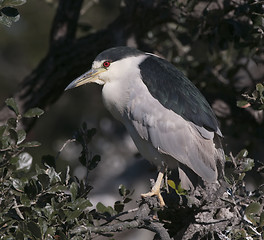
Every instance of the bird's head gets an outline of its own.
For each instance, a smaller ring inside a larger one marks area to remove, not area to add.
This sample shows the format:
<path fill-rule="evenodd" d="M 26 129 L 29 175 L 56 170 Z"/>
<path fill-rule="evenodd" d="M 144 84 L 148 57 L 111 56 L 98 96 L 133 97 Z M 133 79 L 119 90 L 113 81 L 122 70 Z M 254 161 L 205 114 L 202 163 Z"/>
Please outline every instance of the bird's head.
<path fill-rule="evenodd" d="M 142 59 L 146 57 L 145 53 L 133 48 L 125 47 L 114 47 L 116 48 L 111 48 L 104 51 L 97 56 L 94 61 L 91 69 L 83 74 L 68 85 L 65 90 L 77 87 L 83 85 L 87 83 L 91 83 L 93 82 L 98 84 L 103 85 L 109 82 L 121 79 L 121 75 L 125 74 L 129 74 L 128 69 L 133 69 L 133 67 L 138 67 L 138 61 L 142 61 L 140 56 L 144 57 Z M 134 61 L 133 59 L 138 59 Z"/>

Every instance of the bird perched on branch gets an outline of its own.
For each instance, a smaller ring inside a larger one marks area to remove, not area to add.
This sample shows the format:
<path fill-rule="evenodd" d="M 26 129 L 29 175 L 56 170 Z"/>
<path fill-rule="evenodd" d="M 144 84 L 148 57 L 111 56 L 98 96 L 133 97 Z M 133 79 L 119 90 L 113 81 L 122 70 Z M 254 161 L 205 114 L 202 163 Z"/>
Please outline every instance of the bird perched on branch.
<path fill-rule="evenodd" d="M 113 116 L 124 124 L 142 156 L 156 165 L 159 171 L 157 181 L 150 192 L 142 195 L 144 197 L 158 195 L 161 206 L 165 205 L 160 192 L 160 188 L 165 170 L 169 168 L 178 170 L 182 188 L 188 190 L 193 188 L 193 183 L 189 175 L 190 171 L 209 183 L 216 183 L 224 162 L 224 154 L 219 139 L 222 135 L 215 116 L 209 104 L 199 91 L 174 65 L 155 55 L 127 47 L 115 47 L 104 51 L 95 58 L 91 69 L 69 84 L 66 90 L 88 83 L 94 82 L 103 86 L 102 91 L 103 101 L 106 108 L 111 112 Z"/>

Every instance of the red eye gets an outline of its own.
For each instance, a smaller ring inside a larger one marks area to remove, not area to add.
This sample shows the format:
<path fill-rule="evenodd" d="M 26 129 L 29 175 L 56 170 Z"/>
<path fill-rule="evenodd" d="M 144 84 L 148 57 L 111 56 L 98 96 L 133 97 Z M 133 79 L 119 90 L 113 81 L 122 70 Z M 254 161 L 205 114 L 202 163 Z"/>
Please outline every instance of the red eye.
<path fill-rule="evenodd" d="M 110 66 L 110 61 L 105 61 L 103 64 L 104 67 L 107 68 Z"/>

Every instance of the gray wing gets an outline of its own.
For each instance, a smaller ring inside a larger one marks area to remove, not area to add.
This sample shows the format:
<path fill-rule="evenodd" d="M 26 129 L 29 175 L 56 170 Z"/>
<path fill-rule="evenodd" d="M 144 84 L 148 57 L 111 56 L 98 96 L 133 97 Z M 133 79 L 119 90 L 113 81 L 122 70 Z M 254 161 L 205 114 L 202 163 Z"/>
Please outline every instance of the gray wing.
<path fill-rule="evenodd" d="M 165 107 L 172 110 L 186 120 L 192 122 L 204 138 L 212 139 L 214 135 L 213 132 L 216 132 L 220 136 L 222 136 L 221 132 L 218 126 L 217 120 L 210 106 L 206 100 L 196 87 L 173 65 L 163 59 L 150 55 L 140 64 L 142 78 L 144 83 L 153 97 L 155 98 Z"/>
<path fill-rule="evenodd" d="M 214 158 L 215 154 L 215 149 L 213 139 L 205 139 L 190 122 L 187 121 L 176 113 L 168 109 L 164 108 L 164 106 L 145 90 L 144 92 L 139 93 L 140 89 L 137 92 L 137 97 L 130 101 L 131 105 L 128 111 L 129 121 L 132 125 L 132 127 L 127 127 L 136 145 L 138 144 L 137 135 L 153 146 L 156 151 L 163 155 L 167 155 L 172 157 L 170 162 L 166 163 L 172 168 L 177 168 L 177 161 L 178 161 L 192 169 L 198 175 L 208 182 L 215 182 L 217 178 L 217 173 L 216 162 Z M 140 153 L 146 158 L 152 162 L 156 154 L 151 155 L 147 148 L 143 149 L 141 148 Z M 138 146 L 139 150 L 142 146 Z M 142 104 L 143 101 L 146 104 Z"/>

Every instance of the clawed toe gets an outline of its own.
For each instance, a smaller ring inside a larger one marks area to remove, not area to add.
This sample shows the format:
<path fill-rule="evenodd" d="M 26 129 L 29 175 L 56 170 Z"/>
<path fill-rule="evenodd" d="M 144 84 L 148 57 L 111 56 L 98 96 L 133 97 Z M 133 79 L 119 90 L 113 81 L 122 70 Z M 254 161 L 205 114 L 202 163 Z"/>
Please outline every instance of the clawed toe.
<path fill-rule="evenodd" d="M 156 191 L 154 190 L 153 192 L 153 190 L 147 193 L 143 194 L 140 195 L 144 198 L 149 197 L 155 196 L 153 195 L 157 196 L 160 204 L 160 207 L 164 207 L 165 205 L 165 203 L 162 196 L 160 192 L 160 190 Z"/>
<path fill-rule="evenodd" d="M 163 178 L 164 173 L 163 172 L 159 172 L 158 177 L 155 184 L 150 192 L 143 194 L 140 195 L 144 198 L 149 197 L 155 196 L 153 195 L 157 196 L 161 207 L 164 207 L 165 205 L 165 203 L 162 196 L 160 192 L 161 183 Z"/>

